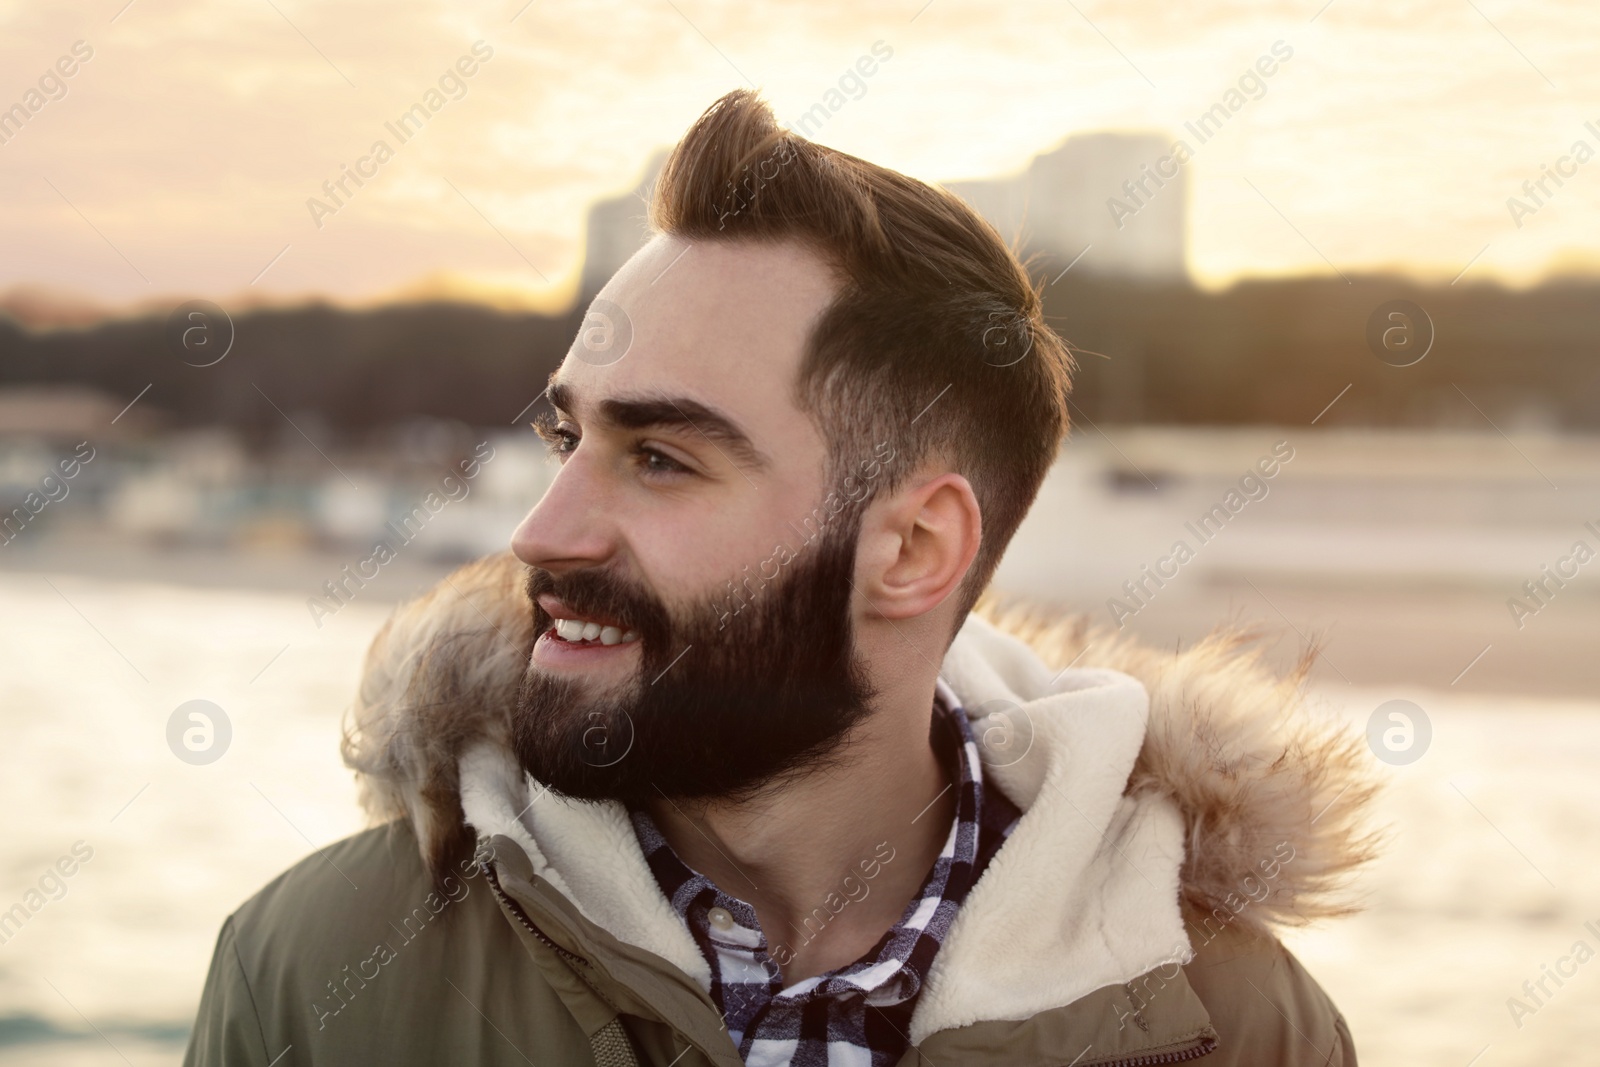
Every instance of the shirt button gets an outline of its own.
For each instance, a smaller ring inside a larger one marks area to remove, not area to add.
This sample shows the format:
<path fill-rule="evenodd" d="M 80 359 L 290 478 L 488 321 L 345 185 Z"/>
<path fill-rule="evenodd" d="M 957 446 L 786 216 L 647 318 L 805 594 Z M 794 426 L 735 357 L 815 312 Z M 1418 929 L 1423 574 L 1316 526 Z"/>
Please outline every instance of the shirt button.
<path fill-rule="evenodd" d="M 709 909 L 708 917 L 711 924 L 720 930 L 725 931 L 731 930 L 734 925 L 734 919 L 731 913 L 725 908 L 719 906 Z"/>

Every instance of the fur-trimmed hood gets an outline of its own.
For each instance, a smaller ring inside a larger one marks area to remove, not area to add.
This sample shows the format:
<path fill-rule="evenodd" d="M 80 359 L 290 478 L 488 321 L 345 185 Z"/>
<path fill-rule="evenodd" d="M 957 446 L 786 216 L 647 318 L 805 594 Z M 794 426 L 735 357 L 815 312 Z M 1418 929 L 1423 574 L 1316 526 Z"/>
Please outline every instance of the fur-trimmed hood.
<path fill-rule="evenodd" d="M 1094 946 L 1070 989 L 1052 988 L 1040 996 L 1077 995 L 1168 961 L 1216 924 L 1263 930 L 1353 911 L 1348 876 L 1373 855 L 1375 838 L 1363 830 L 1363 813 L 1376 789 L 1362 740 L 1308 710 L 1301 691 L 1310 660 L 1285 679 L 1269 672 L 1247 633 L 1219 632 L 1183 651 L 1158 651 L 1074 617 L 1059 618 L 985 596 L 955 639 L 940 673 L 971 715 L 1002 707 L 1005 729 L 1021 728 L 1038 751 L 984 770 L 1026 813 L 1014 837 L 1032 825 L 1036 839 L 1003 869 L 1034 914 L 1041 896 L 1077 895 L 1061 919 Z M 374 820 L 409 818 L 430 868 L 440 871 L 469 850 L 477 833 L 507 833 L 528 849 L 535 866 L 595 921 L 695 973 L 698 955 L 652 907 L 644 884 L 619 894 L 615 887 L 649 877 L 641 861 L 619 874 L 601 835 L 626 852 L 626 822 L 600 805 L 558 800 L 525 811 L 533 797 L 510 755 L 510 711 L 534 637 L 524 586 L 526 569 L 508 552 L 466 565 L 392 615 L 370 647 L 343 755 L 360 780 L 363 803 Z M 1006 943 L 1008 961 L 1028 952 L 1027 934 L 975 889 L 960 921 L 992 947 Z M 984 991 L 952 980 L 930 983 L 930 1000 L 944 987 L 952 1016 L 979 1012 Z M 1138 935 L 1119 947 L 1114 930 L 1133 927 Z M 948 954 L 959 958 L 959 923 Z M 584 891 L 609 878 L 610 892 Z"/>

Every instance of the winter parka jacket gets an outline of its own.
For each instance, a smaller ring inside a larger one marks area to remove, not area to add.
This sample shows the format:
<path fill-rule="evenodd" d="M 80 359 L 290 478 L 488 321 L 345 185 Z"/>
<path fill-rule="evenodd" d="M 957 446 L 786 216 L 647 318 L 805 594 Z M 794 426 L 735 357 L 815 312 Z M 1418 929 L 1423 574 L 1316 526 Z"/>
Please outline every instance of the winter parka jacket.
<path fill-rule="evenodd" d="M 1336 893 L 1373 848 L 1361 815 L 1374 790 L 1359 741 L 1306 712 L 1296 676 L 1274 679 L 1239 635 L 1218 635 L 1184 652 L 1162 653 L 1067 620 L 983 601 L 962 627 L 940 670 L 992 751 L 984 773 L 1024 814 L 968 896 L 920 991 L 902 1064 L 1080 1067 L 1201 1062 L 1208 1065 L 1355 1064 L 1351 1034 L 1336 1007 L 1271 931 L 1350 910 Z M 621 805 L 562 800 L 526 777 L 509 754 L 509 708 L 533 638 L 520 565 L 507 552 L 469 565 L 393 615 L 370 650 L 345 754 L 380 825 L 319 850 L 269 884 L 227 919 L 219 936 L 185 1062 L 190 1067 L 470 1064 L 737 1066 L 741 1062 L 709 993 L 709 966 L 652 877 Z"/>

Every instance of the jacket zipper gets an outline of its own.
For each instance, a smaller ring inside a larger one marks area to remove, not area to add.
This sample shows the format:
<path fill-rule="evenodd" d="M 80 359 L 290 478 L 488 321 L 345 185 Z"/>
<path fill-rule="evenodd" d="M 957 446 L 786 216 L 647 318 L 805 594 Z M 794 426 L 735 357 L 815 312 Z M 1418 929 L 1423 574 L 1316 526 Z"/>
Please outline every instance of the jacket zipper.
<path fill-rule="evenodd" d="M 1155 1053 L 1098 1065 L 1098 1067 L 1153 1067 L 1157 1065 L 1177 1063 L 1196 1059 L 1208 1055 L 1217 1048 L 1217 1040 L 1210 1038 L 1202 1038 L 1199 1044 L 1188 1048 L 1161 1053 Z"/>
<path fill-rule="evenodd" d="M 491 866 L 485 864 L 481 868 L 496 896 L 533 936 L 563 959 L 587 967 L 588 960 L 559 946 L 531 921 L 521 906 L 503 891 Z M 1159 1065 L 1177 1063 L 1200 1058 L 1214 1051 L 1217 1043 L 1214 1039 L 1205 1038 L 1198 1045 L 1185 1049 L 1115 1061 L 1098 1067 L 1155 1067 Z"/>
<path fill-rule="evenodd" d="M 488 864 L 482 864 L 481 868 L 497 898 L 512 912 L 526 929 L 538 940 L 565 961 L 588 967 L 589 963 L 586 959 L 563 948 L 551 939 L 531 921 L 520 904 L 511 898 L 503 891 L 493 870 Z"/>
<path fill-rule="evenodd" d="M 563 948 L 547 936 L 526 914 L 520 904 L 503 891 L 493 870 L 489 865 L 481 864 L 480 866 L 497 898 L 502 901 L 524 927 L 537 939 L 564 960 L 586 967 L 591 966 L 587 959 Z"/>

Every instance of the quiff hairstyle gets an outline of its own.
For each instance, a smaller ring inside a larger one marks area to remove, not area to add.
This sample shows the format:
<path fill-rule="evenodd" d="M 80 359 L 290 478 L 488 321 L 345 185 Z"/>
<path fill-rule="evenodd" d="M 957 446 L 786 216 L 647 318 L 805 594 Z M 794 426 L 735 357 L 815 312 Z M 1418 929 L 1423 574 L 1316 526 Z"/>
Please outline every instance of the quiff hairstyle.
<path fill-rule="evenodd" d="M 804 138 L 778 125 L 769 106 L 754 92 L 739 90 L 726 94 L 703 113 L 666 160 L 649 207 L 653 229 L 687 241 L 797 241 L 815 250 L 840 278 L 840 291 L 813 328 L 794 387 L 796 401 L 829 444 L 829 485 L 840 486 L 885 441 L 895 456 L 868 484 L 867 499 L 900 488 L 923 462 L 935 457 L 968 479 L 981 510 L 982 534 L 979 550 L 960 589 L 956 630 L 988 582 L 1053 462 L 1068 428 L 1067 398 L 1073 364 L 1069 345 L 1043 321 L 1041 302 L 1026 269 L 992 226 L 958 196 Z"/>

